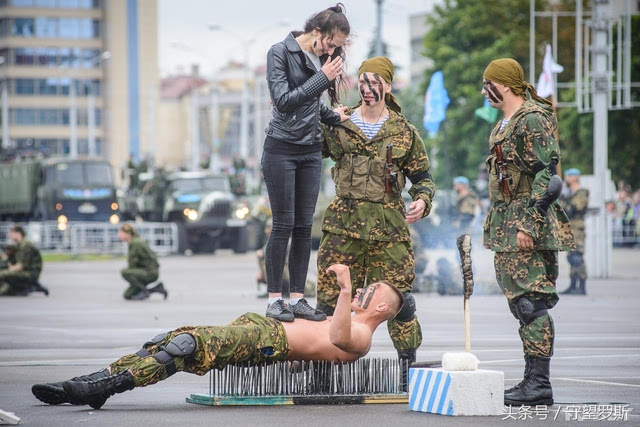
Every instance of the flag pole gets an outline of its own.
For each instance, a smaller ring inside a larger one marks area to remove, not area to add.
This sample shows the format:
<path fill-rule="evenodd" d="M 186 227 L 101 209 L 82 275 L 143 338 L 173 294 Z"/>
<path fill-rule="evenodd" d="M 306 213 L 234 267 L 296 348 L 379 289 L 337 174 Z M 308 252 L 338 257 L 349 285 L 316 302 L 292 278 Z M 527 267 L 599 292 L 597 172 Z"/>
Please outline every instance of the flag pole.
<path fill-rule="evenodd" d="M 558 119 L 556 103 L 555 98 L 556 98 L 552 93 L 550 96 L 550 100 L 552 104 L 552 108 L 555 116 L 556 116 L 556 120 L 558 123 Z M 555 129 L 554 133 L 554 137 L 558 148 L 558 152 L 561 153 L 560 149 L 559 138 L 559 124 Z M 561 159 L 559 158 L 557 169 L 558 174 L 562 179 L 562 170 Z"/>

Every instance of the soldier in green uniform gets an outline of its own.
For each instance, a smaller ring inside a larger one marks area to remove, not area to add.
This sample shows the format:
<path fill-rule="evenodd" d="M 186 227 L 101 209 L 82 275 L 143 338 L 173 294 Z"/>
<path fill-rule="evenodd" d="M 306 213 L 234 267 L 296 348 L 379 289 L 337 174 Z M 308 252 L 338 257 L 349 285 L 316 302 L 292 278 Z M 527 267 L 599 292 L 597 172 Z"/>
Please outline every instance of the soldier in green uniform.
<path fill-rule="evenodd" d="M 159 275 L 159 265 L 156 257 L 145 241 L 140 238 L 132 225 L 128 224 L 123 224 L 118 232 L 118 236 L 121 241 L 128 243 L 128 265 L 126 269 L 121 270 L 122 277 L 130 284 L 123 296 L 126 300 L 140 300 L 148 298 L 151 293 L 161 293 L 166 300 L 168 294 L 162 282 L 147 290 L 147 285 L 157 280 Z"/>
<path fill-rule="evenodd" d="M 580 171 L 574 167 L 565 171 L 565 181 L 568 187 L 561 197 L 560 201 L 571 223 L 575 239 L 576 249 L 568 254 L 568 261 L 570 265 L 570 287 L 560 294 L 567 294 L 586 295 L 586 283 L 587 274 L 584 262 L 585 238 L 585 225 L 584 218 L 587 212 L 589 197 L 589 190 L 580 187 Z"/>
<path fill-rule="evenodd" d="M 335 273 L 340 291 L 334 315 L 331 320 L 315 321 L 297 318 L 292 322 L 285 322 L 248 312 L 225 326 L 185 326 L 157 336 L 148 342 L 136 353 L 125 355 L 103 370 L 63 382 L 40 384 L 32 386 L 32 393 L 41 401 L 54 405 L 65 403 L 89 405 L 96 409 L 102 407 L 108 398 L 114 394 L 157 383 L 180 371 L 203 376 L 212 369 L 221 369 L 230 364 L 249 363 L 253 365 L 268 364 L 281 360 L 347 362 L 356 360 L 367 354 L 371 346 L 372 336 L 378 325 L 396 316 L 403 303 L 402 293 L 388 282 L 378 282 L 356 292 L 356 298 L 352 299 L 352 288 L 349 268 L 344 265 L 335 265 L 326 270 L 327 274 Z"/>
<path fill-rule="evenodd" d="M 11 258 L 7 260 L 7 269 L 0 272 L 0 295 L 18 295 L 23 296 L 35 291 L 39 291 L 49 295 L 48 289 L 37 283 L 42 269 L 42 258 L 40 252 L 36 246 L 26 238 L 24 229 L 18 225 L 13 225 L 9 231 L 9 237 L 16 245 L 15 252 Z"/>
<path fill-rule="evenodd" d="M 522 341 L 525 360 L 525 372 L 523 382 L 505 391 L 505 405 L 553 405 L 553 396 L 549 375 L 549 369 L 555 335 L 553 321 L 548 311 L 559 301 L 555 283 L 558 275 L 558 252 L 576 249 L 568 217 L 557 202 L 563 184 L 556 171 L 556 166 L 560 159 L 560 153 L 554 135 L 557 122 L 550 103 L 537 95 L 535 89 L 525 81 L 522 67 L 514 59 L 502 58 L 491 62 L 484 72 L 482 93 L 493 107 L 502 110 L 504 117 L 491 132 L 490 143 L 491 153 L 487 159 L 490 198 L 493 203 L 484 225 L 484 247 L 495 252 L 494 262 L 497 281 L 507 299 L 510 310 L 520 323 L 519 334 Z"/>
<path fill-rule="evenodd" d="M 361 102 L 350 114 L 350 118 L 334 127 L 324 127 L 323 155 L 337 162 L 331 171 L 336 187 L 336 195 L 326 210 L 322 222 L 323 233 L 318 252 L 318 309 L 331 315 L 340 291 L 334 278 L 325 273 L 328 266 L 338 263 L 349 265 L 353 273 L 353 290 L 380 280 L 388 280 L 405 293 L 405 305 L 397 317 L 388 323 L 389 333 L 401 360 L 413 362 L 422 340 L 421 327 L 415 314 L 415 301 L 411 294 L 415 273 L 409 226 L 430 213 L 435 186 L 429 171 L 430 163 L 420 134 L 401 113 L 401 109 L 391 91 L 394 69 L 392 62 L 384 57 L 376 57 L 363 62 L 359 70 L 359 87 Z M 407 208 L 401 196 L 406 178 L 413 184 L 409 191 L 412 201 Z M 387 171 L 386 157 L 387 147 L 392 151 L 392 161 Z"/>
<path fill-rule="evenodd" d="M 470 183 L 467 177 L 462 176 L 454 177 L 454 190 L 457 195 L 457 199 L 453 215 L 453 226 L 458 234 L 466 233 L 471 235 L 470 231 L 471 225 L 475 217 L 478 204 L 478 197 L 470 188 Z"/>

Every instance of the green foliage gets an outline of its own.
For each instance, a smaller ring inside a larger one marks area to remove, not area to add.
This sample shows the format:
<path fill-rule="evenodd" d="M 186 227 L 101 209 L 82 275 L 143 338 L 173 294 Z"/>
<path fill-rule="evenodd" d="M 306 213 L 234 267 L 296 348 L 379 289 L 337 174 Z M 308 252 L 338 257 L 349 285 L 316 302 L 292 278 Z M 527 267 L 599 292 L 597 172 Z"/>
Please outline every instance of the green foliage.
<path fill-rule="evenodd" d="M 446 176 L 464 175 L 474 180 L 489 151 L 488 136 L 493 126 L 473 115 L 474 110 L 482 106 L 481 84 L 483 71 L 492 60 L 504 57 L 515 58 L 525 70 L 525 78 L 529 80 L 529 2 L 520 0 L 496 0 L 488 3 L 475 0 L 444 0 L 426 20 L 431 28 L 424 40 L 424 54 L 433 60 L 434 66 L 425 72 L 424 82 L 415 95 L 417 102 L 421 103 L 432 73 L 441 69 L 451 102 L 447 111 L 447 117 L 435 139 L 425 138 L 425 145 L 439 148 L 433 172 L 436 182 L 444 182 Z M 640 177 L 637 166 L 640 162 L 640 115 L 637 109 L 609 112 L 609 164 L 614 180 L 624 179 L 635 188 L 640 187 Z M 562 108 L 558 113 L 560 146 L 563 158 L 563 168 L 577 167 L 586 173 L 592 173 L 593 155 L 593 114 L 577 114 L 576 109 Z M 560 18 L 558 28 L 558 60 L 566 69 L 558 77 L 559 81 L 567 82 L 575 79 L 574 73 L 575 25 L 573 20 Z M 537 19 L 536 24 L 536 59 L 535 78 L 539 76 L 545 45 L 551 42 L 551 19 Z M 640 17 L 636 16 L 632 18 L 632 60 L 631 81 L 640 82 Z M 561 0 L 550 5 L 547 0 L 536 0 L 535 10 L 575 10 L 575 0 Z M 401 97 L 402 105 L 411 121 L 421 129 L 422 116 L 414 113 L 415 105 Z M 449 151 L 450 160 L 448 175 L 446 169 L 444 144 Z M 573 99 L 573 92 L 564 90 L 560 95 L 563 100 Z M 631 96 L 638 102 L 638 89 Z M 590 8 L 585 1 L 585 11 Z"/>
<path fill-rule="evenodd" d="M 488 137 L 493 126 L 474 115 L 474 110 L 482 106 L 484 101 L 481 91 L 482 74 L 487 65 L 494 59 L 510 56 L 520 62 L 524 69 L 528 68 L 529 2 L 518 0 L 498 0 L 491 2 L 479 2 L 475 0 L 445 0 L 441 6 L 437 6 L 427 22 L 432 27 L 425 39 L 425 55 L 433 60 L 434 66 L 426 72 L 426 79 L 421 90 L 423 94 L 434 71 L 442 70 L 451 102 L 447 111 L 447 117 L 435 141 L 427 141 L 438 146 L 438 167 L 433 172 L 436 179 L 441 182 L 445 176 L 465 175 L 471 179 L 475 178 L 489 151 Z M 444 144 L 447 144 L 450 159 L 449 174 L 446 173 Z M 536 8 L 541 9 L 546 2 L 536 1 Z"/>

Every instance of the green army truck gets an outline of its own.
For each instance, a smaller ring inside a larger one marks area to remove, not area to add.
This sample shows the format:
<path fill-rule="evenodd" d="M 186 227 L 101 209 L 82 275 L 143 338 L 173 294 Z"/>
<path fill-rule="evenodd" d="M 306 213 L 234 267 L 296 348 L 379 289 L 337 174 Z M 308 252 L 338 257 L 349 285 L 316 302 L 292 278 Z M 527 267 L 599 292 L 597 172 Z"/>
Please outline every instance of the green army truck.
<path fill-rule="evenodd" d="M 68 221 L 108 221 L 114 224 L 119 223 L 120 218 L 111 166 L 107 160 L 93 158 L 73 159 L 61 157 L 57 158 L 20 160 L 9 163 L 0 163 L 0 221 L 58 221 L 59 228 L 64 229 Z"/>
<path fill-rule="evenodd" d="M 147 221 L 173 222 L 177 224 L 179 233 L 178 251 L 213 252 L 217 249 L 231 249 L 237 253 L 244 253 L 257 248 L 260 228 L 258 222 L 252 218 L 250 207 L 246 200 L 233 194 L 227 176 L 206 171 L 186 171 L 144 178 L 144 190 L 137 196 L 135 215 Z"/>

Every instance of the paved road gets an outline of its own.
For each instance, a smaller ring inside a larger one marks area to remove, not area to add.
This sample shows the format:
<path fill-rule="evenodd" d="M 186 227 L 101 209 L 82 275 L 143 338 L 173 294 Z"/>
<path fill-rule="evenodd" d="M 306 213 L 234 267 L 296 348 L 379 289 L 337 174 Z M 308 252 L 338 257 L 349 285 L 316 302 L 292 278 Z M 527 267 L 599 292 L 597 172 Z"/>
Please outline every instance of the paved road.
<path fill-rule="evenodd" d="M 564 297 L 553 311 L 557 333 L 556 350 L 552 363 L 552 380 L 557 404 L 542 422 L 543 414 L 532 414 L 529 420 L 501 420 L 505 417 L 453 418 L 410 412 L 405 405 L 363 405 L 288 407 L 209 407 L 187 404 L 184 398 L 193 393 L 206 393 L 208 385 L 207 378 L 180 373 L 157 385 L 114 396 L 99 412 L 86 407 L 43 405 L 31 395 L 30 388 L 33 383 L 56 381 L 97 370 L 122 355 L 139 349 L 141 344 L 158 333 L 188 324 L 223 324 L 245 311 L 263 312 L 266 300 L 256 299 L 254 256 L 221 251 L 209 256 L 169 257 L 161 259 L 161 275 L 170 293 L 166 302 L 157 295 L 144 302 L 125 301 L 120 297 L 125 287 L 118 273 L 125 259 L 88 262 L 50 263 L 44 266 L 43 281 L 51 290 L 51 296 L 33 295 L 27 298 L 0 298 L 0 409 L 13 412 L 21 418 L 20 426 L 65 426 L 86 424 L 94 426 L 273 425 L 400 425 L 427 424 L 439 426 L 523 424 L 530 425 L 573 425 L 575 421 L 566 421 L 568 405 L 579 405 L 581 411 L 589 404 L 615 404 L 617 408 L 632 409 L 627 421 L 607 425 L 640 425 L 640 251 L 614 250 L 614 278 L 588 281 L 589 295 Z M 481 361 L 481 368 L 503 370 L 508 387 L 520 380 L 523 364 L 516 325 L 501 295 L 473 295 L 471 305 L 472 327 L 472 350 Z M 464 344 L 462 302 L 460 297 L 417 294 L 418 309 L 425 340 L 417 355 L 419 360 L 438 360 L 445 351 L 462 351 Z M 385 327 L 381 327 L 375 334 L 370 357 L 396 357 Z M 558 285 L 561 290 L 567 286 L 566 266 Z"/>

